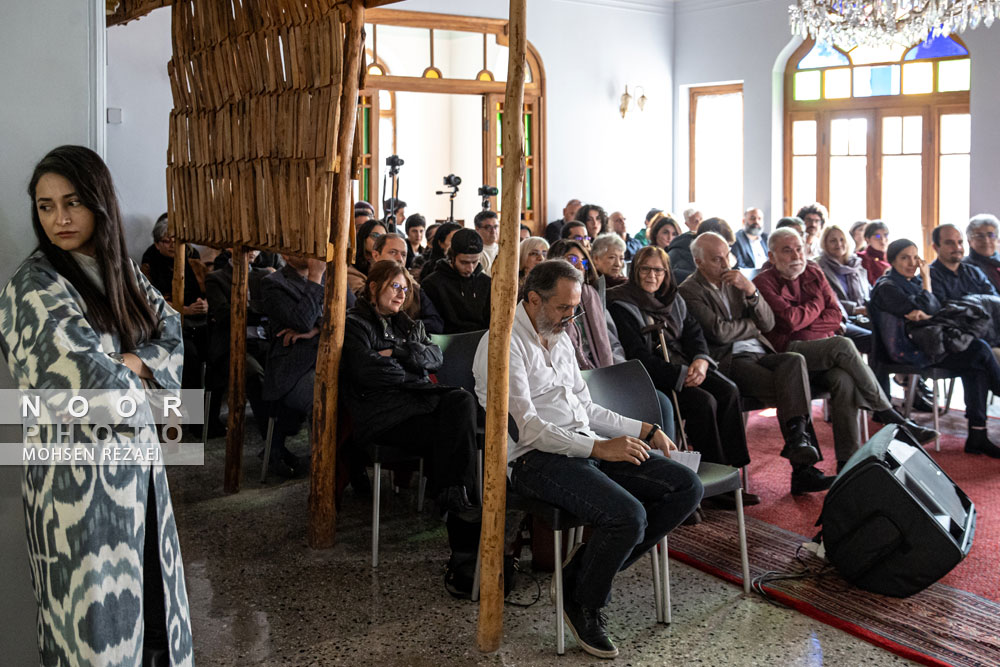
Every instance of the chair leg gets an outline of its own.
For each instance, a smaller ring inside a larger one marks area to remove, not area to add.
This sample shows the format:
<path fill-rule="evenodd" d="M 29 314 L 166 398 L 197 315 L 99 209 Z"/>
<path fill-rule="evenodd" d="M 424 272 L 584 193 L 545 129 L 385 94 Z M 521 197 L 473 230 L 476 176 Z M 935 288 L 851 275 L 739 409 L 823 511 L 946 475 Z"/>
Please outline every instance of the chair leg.
<path fill-rule="evenodd" d="M 957 379 L 953 377 L 948 380 L 944 407 L 945 411 L 949 410 L 956 380 Z"/>
<path fill-rule="evenodd" d="M 381 465 L 377 460 L 374 464 L 373 487 L 372 539 L 372 567 L 377 569 L 379 561 L 378 547 L 379 539 L 380 502 L 381 480 Z"/>
<path fill-rule="evenodd" d="M 202 442 L 203 446 L 207 446 L 209 419 L 209 415 L 211 399 L 211 390 L 205 390 L 204 395 L 204 407 L 202 431 Z M 203 377 L 202 386 L 204 386 L 204 369 L 203 372 Z"/>
<path fill-rule="evenodd" d="M 746 533 L 742 497 L 740 491 L 736 489 L 735 493 L 737 516 L 739 541 L 740 545 L 741 564 L 743 579 L 743 589 L 746 594 L 750 594 L 750 577 L 747 548 Z"/>
<path fill-rule="evenodd" d="M 556 630 L 557 654 L 562 656 L 565 652 L 564 622 L 563 611 L 563 600 L 564 592 L 563 588 L 562 551 L 562 530 L 553 530 L 554 554 L 554 571 L 556 594 Z"/>
<path fill-rule="evenodd" d="M 915 373 L 910 375 L 910 379 L 904 402 L 904 410 L 903 415 L 905 418 L 909 418 L 912 410 L 912 406 L 915 399 L 917 385 L 920 380 L 920 375 Z"/>
<path fill-rule="evenodd" d="M 860 431 L 862 435 L 863 442 L 867 442 L 870 438 L 868 418 L 868 412 L 865 410 L 859 410 Z"/>
<path fill-rule="evenodd" d="M 744 490 L 748 493 L 750 493 L 750 483 L 748 467 L 744 465 L 741 469 L 742 481 L 742 485 Z"/>
<path fill-rule="evenodd" d="M 483 471 L 484 464 L 483 459 L 483 450 L 477 448 L 477 480 L 480 503 L 482 504 L 484 490 Z"/>
<path fill-rule="evenodd" d="M 424 467 L 424 459 L 419 457 L 418 472 L 418 476 L 417 509 L 418 514 L 422 512 L 423 508 L 425 486 Z"/>
<path fill-rule="evenodd" d="M 471 601 L 476 602 L 479 600 L 480 594 L 480 580 L 481 558 L 481 544 L 480 547 L 477 551 L 477 556 L 472 590 L 471 595 Z"/>
<path fill-rule="evenodd" d="M 662 590 L 661 597 L 663 601 L 663 611 L 664 623 L 668 624 L 672 623 L 670 580 L 668 550 L 668 539 L 665 534 L 659 543 L 660 549 L 659 554 Z"/>
<path fill-rule="evenodd" d="M 940 433 L 940 429 L 938 409 L 939 397 L 939 385 L 937 380 L 932 380 L 932 393 L 933 401 L 932 405 L 933 409 L 933 421 L 934 429 Z M 935 439 L 935 451 L 940 453 L 940 434 Z"/>
<path fill-rule="evenodd" d="M 652 575 L 654 590 L 654 602 L 657 623 L 664 623 L 661 576 L 657 552 L 657 548 L 655 545 L 649 552 L 652 569 Z"/>
<path fill-rule="evenodd" d="M 272 440 L 275 423 L 275 419 L 272 415 L 268 420 L 267 430 L 265 442 L 263 461 L 260 481 L 263 484 L 266 480 L 272 443 Z"/>
<path fill-rule="evenodd" d="M 831 417 L 829 405 L 829 399 L 823 399 L 823 416 L 824 422 L 831 423 Z"/>

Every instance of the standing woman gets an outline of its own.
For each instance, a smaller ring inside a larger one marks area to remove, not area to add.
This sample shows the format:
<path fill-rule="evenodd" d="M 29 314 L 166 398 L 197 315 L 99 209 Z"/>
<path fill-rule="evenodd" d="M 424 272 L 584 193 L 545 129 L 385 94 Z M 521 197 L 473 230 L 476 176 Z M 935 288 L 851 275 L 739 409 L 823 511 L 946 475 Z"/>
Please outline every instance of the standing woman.
<path fill-rule="evenodd" d="M 180 318 L 128 257 L 119 208 L 109 170 L 98 155 L 85 147 L 63 146 L 50 151 L 35 168 L 28 187 L 38 247 L 16 271 L 0 296 L 0 346 L 13 376 L 21 389 L 102 389 L 138 392 L 145 387 L 179 390 L 183 355 Z M 105 464 L 91 461 L 73 465 L 25 464 L 22 485 L 31 572 L 38 609 L 38 638 L 42 664 L 82 664 L 175 665 L 192 663 L 192 640 L 183 566 L 162 455 L 153 463 Z M 147 425 L 113 432 L 112 444 L 127 443 L 160 451 L 155 428 Z M 31 441 L 35 446 L 59 441 L 54 427 L 43 425 Z M 95 443 L 94 428 L 77 424 L 73 432 L 77 443 Z"/>

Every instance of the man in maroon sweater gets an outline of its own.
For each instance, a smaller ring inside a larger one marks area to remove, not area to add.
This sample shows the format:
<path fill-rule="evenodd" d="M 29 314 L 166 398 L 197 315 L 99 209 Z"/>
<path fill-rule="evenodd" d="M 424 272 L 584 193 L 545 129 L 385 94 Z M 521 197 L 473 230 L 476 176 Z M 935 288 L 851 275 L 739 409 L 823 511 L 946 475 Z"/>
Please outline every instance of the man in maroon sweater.
<path fill-rule="evenodd" d="M 939 434 L 902 417 L 892 406 L 852 341 L 843 336 L 842 314 L 836 297 L 820 268 L 805 261 L 801 236 L 792 228 L 781 228 L 774 231 L 768 239 L 769 257 L 772 267 L 759 274 L 753 281 L 775 315 L 775 326 L 766 336 L 778 352 L 795 352 L 803 355 L 812 379 L 831 394 L 830 406 L 838 472 L 860 445 L 858 414 L 859 409 L 872 410 L 876 422 L 902 425 L 922 444 L 932 440 Z"/>

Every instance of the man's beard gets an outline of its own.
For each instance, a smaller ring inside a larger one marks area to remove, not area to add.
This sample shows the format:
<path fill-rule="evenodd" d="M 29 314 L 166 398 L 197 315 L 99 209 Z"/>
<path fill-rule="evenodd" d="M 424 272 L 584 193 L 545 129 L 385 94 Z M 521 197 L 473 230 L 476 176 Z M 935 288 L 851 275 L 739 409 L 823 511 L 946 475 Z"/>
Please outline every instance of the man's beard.
<path fill-rule="evenodd" d="M 762 230 L 762 226 L 759 224 L 749 224 L 745 226 L 745 232 L 753 236 L 759 236 Z"/>
<path fill-rule="evenodd" d="M 804 273 L 806 265 L 806 261 L 804 261 L 795 265 L 789 264 L 784 270 L 779 272 L 784 277 L 789 280 L 795 280 Z"/>
<path fill-rule="evenodd" d="M 553 321 L 549 319 L 543 310 L 539 310 L 536 321 L 539 336 L 547 347 L 555 343 L 559 335 L 564 331 L 564 325 L 561 325 L 559 321 Z"/>

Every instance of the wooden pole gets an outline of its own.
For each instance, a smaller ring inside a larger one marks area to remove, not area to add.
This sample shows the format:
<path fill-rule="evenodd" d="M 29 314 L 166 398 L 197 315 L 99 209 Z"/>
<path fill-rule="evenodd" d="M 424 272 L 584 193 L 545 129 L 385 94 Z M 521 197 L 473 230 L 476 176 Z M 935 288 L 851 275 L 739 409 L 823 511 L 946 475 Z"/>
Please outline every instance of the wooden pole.
<path fill-rule="evenodd" d="M 232 255 L 233 270 L 230 305 L 231 312 L 230 323 L 230 371 L 228 389 L 228 403 L 229 409 L 224 478 L 224 490 L 228 493 L 237 493 L 240 489 L 241 477 L 246 395 L 246 343 L 248 268 L 248 255 L 246 246 L 239 245 L 233 248 Z M 206 414 L 203 428 L 208 429 L 208 416 Z M 258 415 L 257 419 L 263 419 L 263 415 Z"/>
<path fill-rule="evenodd" d="M 352 0 L 346 32 L 346 54 L 339 114 L 335 185 L 331 235 L 332 247 L 328 248 L 324 306 L 317 360 L 313 415 L 311 478 L 310 482 L 308 542 L 312 548 L 328 548 L 334 544 L 336 515 L 335 500 L 336 436 L 339 367 L 343 346 L 347 291 L 347 260 L 348 232 L 353 212 L 351 204 L 351 171 L 353 144 L 356 124 L 364 18 L 363 0 Z"/>
<path fill-rule="evenodd" d="M 485 438 L 483 515 L 480 547 L 481 563 L 480 613 L 478 627 L 478 646 L 481 651 L 491 652 L 499 649 L 502 636 L 503 588 L 503 553 L 506 488 L 509 360 L 510 339 L 516 304 L 518 249 L 522 192 L 526 166 L 524 144 L 523 111 L 526 47 L 526 0 L 510 0 L 509 29 L 510 34 L 508 72 L 502 124 L 504 164 L 499 250 L 492 271 L 491 315 L 489 335 L 487 414 Z"/>
<path fill-rule="evenodd" d="M 186 263 L 186 244 L 175 240 L 174 245 L 175 250 L 173 278 L 172 281 L 172 307 L 180 314 L 182 326 L 184 318 L 183 310 L 184 306 L 185 279 Z"/>

